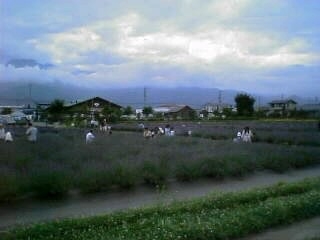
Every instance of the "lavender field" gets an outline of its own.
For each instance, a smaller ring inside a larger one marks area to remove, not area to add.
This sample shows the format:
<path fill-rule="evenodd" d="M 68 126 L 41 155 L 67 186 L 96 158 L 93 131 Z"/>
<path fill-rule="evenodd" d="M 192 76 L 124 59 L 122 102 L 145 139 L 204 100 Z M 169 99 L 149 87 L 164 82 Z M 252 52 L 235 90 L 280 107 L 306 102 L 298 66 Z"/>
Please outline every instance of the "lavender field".
<path fill-rule="evenodd" d="M 208 123 L 178 122 L 170 123 L 176 131 L 177 135 L 173 137 L 160 136 L 152 139 L 144 139 L 137 123 L 123 123 L 112 126 L 114 130 L 112 136 L 95 130 L 96 140 L 91 144 L 85 144 L 84 137 L 87 129 L 55 128 L 39 128 L 39 141 L 35 144 L 28 143 L 24 135 L 25 128 L 13 128 L 14 142 L 10 143 L 1 142 L 0 149 L 2 156 L 0 160 L 0 201 L 12 201 L 29 197 L 51 198 L 64 196 L 72 191 L 76 191 L 82 194 L 128 188 L 143 184 L 149 184 L 153 186 L 165 185 L 167 181 L 175 180 L 182 181 L 190 181 L 201 178 L 208 178 L 221 179 L 229 177 L 242 177 L 255 171 L 268 170 L 281 172 L 294 168 L 299 168 L 320 163 L 320 133 L 317 129 L 317 122 L 250 122 L 216 122 Z M 256 135 L 253 144 L 233 143 L 232 139 L 237 131 L 248 125 Z M 147 122 L 148 127 L 157 126 L 165 123 Z M 192 130 L 192 137 L 185 136 L 185 130 Z"/>

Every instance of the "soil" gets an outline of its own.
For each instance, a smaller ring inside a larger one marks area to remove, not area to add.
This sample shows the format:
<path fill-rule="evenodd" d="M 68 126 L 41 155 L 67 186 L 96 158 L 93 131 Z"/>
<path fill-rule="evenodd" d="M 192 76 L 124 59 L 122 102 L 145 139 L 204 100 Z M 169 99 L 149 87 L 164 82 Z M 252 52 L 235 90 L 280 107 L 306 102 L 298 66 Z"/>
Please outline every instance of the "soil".
<path fill-rule="evenodd" d="M 75 194 L 65 199 L 55 200 L 29 200 L 18 203 L 4 205 L 0 206 L 0 230 L 4 230 L 19 225 L 25 225 L 57 219 L 70 218 L 76 218 L 96 215 L 100 215 L 130 208 L 138 208 L 159 203 L 166 203 L 178 200 L 184 200 L 202 196 L 215 191 L 237 191 L 274 184 L 280 181 L 285 182 L 299 181 L 307 177 L 311 177 L 320 176 L 320 164 L 315 167 L 298 170 L 292 170 L 282 174 L 277 174 L 269 171 L 257 172 L 241 179 L 227 179 L 222 181 L 204 180 L 189 183 L 173 182 L 169 183 L 166 189 L 155 189 L 150 187 L 142 186 L 136 188 L 128 191 L 104 193 L 86 196 Z M 246 240 L 259 239 L 305 239 L 299 237 L 319 236 L 320 217 L 314 219 L 308 220 L 286 227 L 277 229 L 273 229 L 261 234 L 245 238 Z"/>

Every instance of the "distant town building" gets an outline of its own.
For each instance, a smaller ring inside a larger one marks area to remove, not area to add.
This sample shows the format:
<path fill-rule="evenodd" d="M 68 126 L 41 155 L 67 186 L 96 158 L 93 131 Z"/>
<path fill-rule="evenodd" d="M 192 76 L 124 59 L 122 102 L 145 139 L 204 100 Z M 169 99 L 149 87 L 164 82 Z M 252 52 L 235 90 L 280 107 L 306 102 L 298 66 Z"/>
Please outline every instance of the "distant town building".
<path fill-rule="evenodd" d="M 159 113 L 163 115 L 164 118 L 172 120 L 177 119 L 191 119 L 195 117 L 196 113 L 195 109 L 194 109 L 187 105 L 170 104 L 168 105 L 163 105 L 156 107 L 153 109 L 155 114 Z"/>
<path fill-rule="evenodd" d="M 107 100 L 100 97 L 95 97 L 82 101 L 76 101 L 66 105 L 65 107 L 65 111 L 71 116 L 75 117 L 76 116 L 81 116 L 93 119 L 96 114 L 101 115 L 104 109 L 108 108 L 111 110 L 119 110 L 119 112 L 122 108 L 122 106 Z"/>
<path fill-rule="evenodd" d="M 286 99 L 288 100 L 275 100 L 269 103 L 270 107 L 271 105 L 271 110 L 276 111 L 289 111 L 296 110 L 297 104 L 294 100 L 290 99 Z"/>
<path fill-rule="evenodd" d="M 269 103 L 270 107 L 270 111 L 269 111 L 268 115 L 273 114 L 288 115 L 290 111 L 293 111 L 297 109 L 297 102 L 291 99 L 287 99 L 285 100 L 276 100 L 272 101 Z"/>
<path fill-rule="evenodd" d="M 233 109 L 233 106 L 231 104 L 225 103 L 207 103 L 203 105 L 202 109 L 207 111 L 208 113 L 212 113 L 217 112 L 222 113 L 224 109 Z"/>
<path fill-rule="evenodd" d="M 235 112 L 237 111 L 235 107 L 231 104 L 225 103 L 207 103 L 203 105 L 199 113 L 200 118 L 210 118 L 219 116 L 226 110 L 233 112 Z"/>
<path fill-rule="evenodd" d="M 25 123 L 27 119 L 28 120 L 32 120 L 35 118 L 36 114 L 37 102 L 31 99 L 5 99 L 0 101 L 0 119 L 3 123 L 12 124 L 21 123 Z M 10 111 L 8 113 L 4 113 L 6 109 Z"/>

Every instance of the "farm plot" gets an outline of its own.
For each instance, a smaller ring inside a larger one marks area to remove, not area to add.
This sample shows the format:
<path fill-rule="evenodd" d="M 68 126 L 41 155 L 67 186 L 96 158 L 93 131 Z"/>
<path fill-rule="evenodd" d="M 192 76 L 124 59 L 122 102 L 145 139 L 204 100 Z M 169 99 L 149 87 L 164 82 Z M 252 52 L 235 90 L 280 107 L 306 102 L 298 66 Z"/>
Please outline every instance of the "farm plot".
<path fill-rule="evenodd" d="M 206 178 L 222 179 L 228 177 L 240 177 L 255 171 L 266 169 L 279 172 L 292 168 L 299 168 L 319 163 L 320 148 L 310 145 L 269 144 L 265 142 L 258 142 L 251 144 L 235 144 L 230 139 L 214 141 L 210 138 L 176 137 L 159 137 L 147 140 L 143 138 L 140 132 L 115 131 L 111 136 L 97 132 L 95 141 L 91 144 L 84 144 L 85 129 L 40 129 L 39 141 L 35 144 L 28 143 L 22 135 L 23 129 L 14 129 L 15 141 L 11 144 L 0 143 L 0 151 L 2 155 L 0 162 L 0 201 L 11 201 L 28 196 L 34 196 L 44 198 L 60 197 L 66 195 L 72 190 L 76 190 L 84 194 L 122 188 L 129 188 L 143 183 L 160 186 L 173 179 L 181 181 L 190 181 L 201 178 Z M 302 126 L 300 131 L 295 132 L 298 136 L 302 131 L 313 133 L 311 125 Z M 203 126 L 200 128 L 210 133 L 210 126 Z M 267 128 L 268 123 L 259 127 Z M 183 123 L 185 128 L 189 123 Z"/>
<path fill-rule="evenodd" d="M 254 142 L 263 142 L 279 144 L 296 145 L 301 145 L 320 146 L 320 130 L 319 132 L 317 121 L 289 121 L 291 120 L 283 121 L 256 121 L 226 120 L 228 121 L 196 122 L 186 122 L 180 121 L 168 123 L 175 129 L 177 135 L 187 135 L 188 130 L 191 130 L 194 137 L 208 138 L 218 140 L 230 140 L 235 137 L 237 132 L 242 130 L 245 126 L 249 126 L 252 130 L 254 134 Z M 122 130 L 139 131 L 139 128 L 136 123 L 132 123 L 121 123 L 114 125 L 115 129 Z M 158 126 L 163 126 L 167 125 L 162 122 L 145 122 L 145 126 L 152 128 Z"/>

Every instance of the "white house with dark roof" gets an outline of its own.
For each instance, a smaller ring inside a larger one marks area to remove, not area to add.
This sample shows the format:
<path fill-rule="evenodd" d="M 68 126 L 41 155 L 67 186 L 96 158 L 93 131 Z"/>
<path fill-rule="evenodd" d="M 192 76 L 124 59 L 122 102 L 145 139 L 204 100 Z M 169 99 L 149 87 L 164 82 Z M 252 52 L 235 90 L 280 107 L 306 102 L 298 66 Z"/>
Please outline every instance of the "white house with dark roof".
<path fill-rule="evenodd" d="M 288 99 L 284 100 L 276 100 L 272 101 L 268 104 L 270 105 L 270 110 L 275 112 L 277 111 L 281 112 L 288 111 L 292 111 L 297 109 L 297 102 L 291 99 Z"/>
<path fill-rule="evenodd" d="M 209 113 L 219 112 L 221 113 L 224 109 L 228 108 L 226 109 L 231 109 L 232 111 L 233 107 L 231 104 L 225 103 L 207 103 L 203 105 L 202 110 L 204 110 L 208 112 Z"/>

